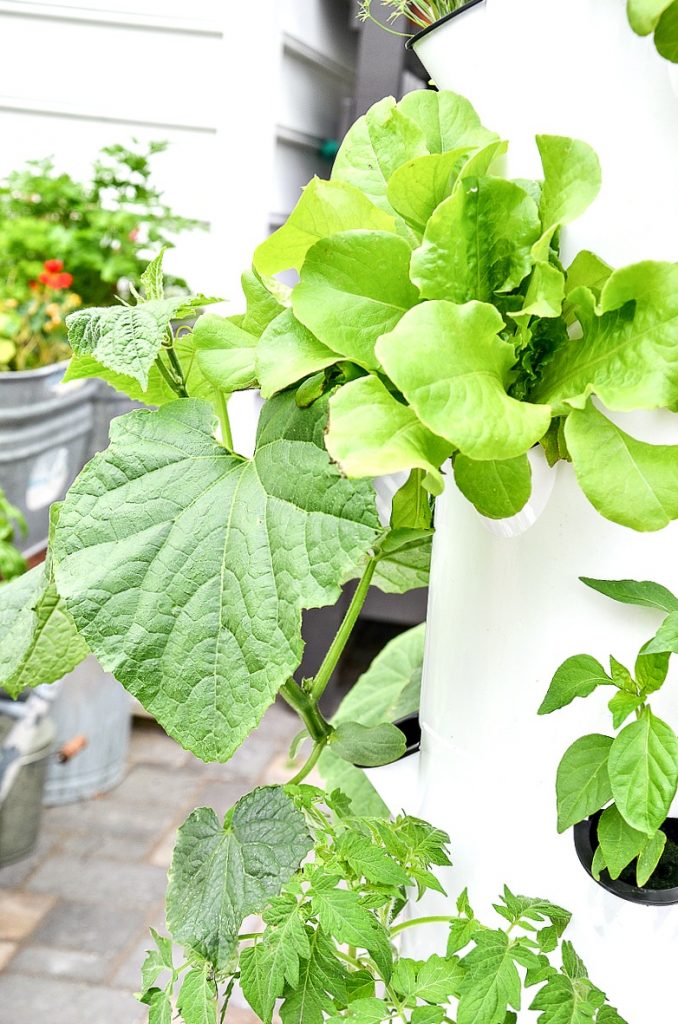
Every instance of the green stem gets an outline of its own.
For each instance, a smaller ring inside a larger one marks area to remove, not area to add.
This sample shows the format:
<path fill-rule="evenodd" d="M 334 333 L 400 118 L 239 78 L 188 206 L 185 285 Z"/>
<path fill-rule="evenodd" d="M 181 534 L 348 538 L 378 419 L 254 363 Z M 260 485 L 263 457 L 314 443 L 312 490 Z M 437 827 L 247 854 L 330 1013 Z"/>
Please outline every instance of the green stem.
<path fill-rule="evenodd" d="M 427 916 L 407 920 L 391 928 L 391 938 L 408 928 L 424 924 L 439 923 L 449 923 L 457 918 L 453 916 Z"/>
<path fill-rule="evenodd" d="M 186 384 L 181 364 L 173 348 L 169 347 L 167 350 L 170 363 L 175 373 L 180 391 L 181 397 L 189 397 L 186 387 Z"/>
<path fill-rule="evenodd" d="M 352 966 L 358 969 L 363 969 L 364 965 L 355 957 L 342 951 L 341 949 L 334 949 L 335 955 Z"/>
<path fill-rule="evenodd" d="M 286 701 L 297 713 L 303 721 L 309 734 L 315 743 L 325 742 L 331 732 L 331 728 L 320 712 L 313 697 L 305 692 L 293 679 L 289 679 L 280 690 L 281 694 Z"/>
<path fill-rule="evenodd" d="M 288 782 L 292 785 L 298 785 L 308 776 L 315 766 L 327 742 L 327 737 L 324 737 L 323 739 L 315 743 L 309 757 L 298 773 Z"/>
<path fill-rule="evenodd" d="M 310 693 L 314 702 L 318 701 L 326 688 L 349 639 L 366 598 L 378 561 L 376 557 L 371 557 L 367 565 L 339 629 L 311 685 Z"/>
<path fill-rule="evenodd" d="M 179 397 L 185 397 L 185 390 L 175 379 L 163 362 L 161 354 L 155 359 L 155 364 L 171 390 Z"/>
<path fill-rule="evenodd" d="M 233 442 L 226 397 L 221 390 L 215 388 L 218 412 L 221 428 L 222 442 L 225 448 L 232 452 L 233 450 Z"/>

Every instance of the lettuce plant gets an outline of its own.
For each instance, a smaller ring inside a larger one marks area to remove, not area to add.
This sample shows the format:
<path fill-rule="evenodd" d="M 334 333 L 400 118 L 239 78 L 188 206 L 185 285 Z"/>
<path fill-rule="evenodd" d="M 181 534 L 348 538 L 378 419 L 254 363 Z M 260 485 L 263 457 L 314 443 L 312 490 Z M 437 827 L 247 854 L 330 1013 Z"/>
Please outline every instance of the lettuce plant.
<path fill-rule="evenodd" d="M 678 740 L 674 728 L 654 714 L 649 700 L 661 689 L 667 677 L 670 654 L 678 651 L 678 598 L 663 586 L 647 581 L 603 581 L 584 578 L 583 583 L 620 602 L 654 608 L 666 614 L 655 636 L 640 649 L 633 672 L 611 656 L 609 672 L 591 655 L 576 655 L 566 660 L 557 671 L 538 713 L 547 714 L 570 704 L 576 697 L 586 697 L 605 685 L 615 690 L 608 704 L 615 736 L 592 734 L 579 738 L 566 750 L 557 773 L 558 831 L 564 831 L 602 810 L 597 826 L 597 845 L 592 868 L 597 879 L 604 868 L 613 879 L 634 877 L 640 887 L 652 880 L 651 888 L 674 887 L 678 879 L 678 847 L 668 839 L 663 827 L 678 789 Z M 628 870 L 635 861 L 635 874 Z"/>

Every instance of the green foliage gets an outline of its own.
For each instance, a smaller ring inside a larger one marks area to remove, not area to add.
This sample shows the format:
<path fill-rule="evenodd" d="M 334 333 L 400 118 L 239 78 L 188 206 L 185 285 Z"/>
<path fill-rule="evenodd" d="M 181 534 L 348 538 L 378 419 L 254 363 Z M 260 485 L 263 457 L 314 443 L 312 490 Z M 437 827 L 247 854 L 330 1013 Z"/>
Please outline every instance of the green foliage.
<path fill-rule="evenodd" d="M 19 535 L 25 537 L 27 530 L 26 522 L 21 511 L 10 503 L 4 491 L 0 487 L 0 583 L 11 581 L 26 571 L 27 566 L 25 560 L 15 545 Z"/>
<path fill-rule="evenodd" d="M 588 735 L 577 739 L 564 754 L 559 766 L 556 783 L 559 832 L 602 810 L 597 828 L 598 846 L 595 852 L 593 870 L 596 878 L 605 867 L 614 880 L 634 862 L 637 885 L 646 887 L 661 864 L 667 842 L 663 828 L 678 790 L 678 738 L 674 729 L 653 713 L 648 699 L 662 688 L 667 678 L 670 654 L 678 650 L 678 632 L 675 628 L 677 597 L 665 587 L 650 581 L 581 579 L 587 586 L 618 602 L 656 609 L 666 615 L 653 639 L 641 647 L 632 672 L 611 656 L 609 675 L 595 658 L 584 654 L 569 658 L 558 668 L 539 711 L 543 715 L 566 706 L 577 697 L 587 697 L 601 686 L 612 686 L 615 691 L 608 704 L 616 736 Z"/>
<path fill-rule="evenodd" d="M 495 907 L 502 926 L 489 926 L 476 919 L 464 892 L 455 911 L 438 919 L 448 924 L 451 949 L 420 961 L 399 954 L 393 940 L 405 928 L 416 927 L 419 922 L 402 916 L 408 887 L 416 885 L 421 896 L 429 887 L 442 891 L 434 869 L 448 865 L 447 836 L 419 819 L 402 816 L 392 820 L 354 815 L 344 797 L 328 797 L 309 786 L 262 788 L 243 798 L 227 815 L 223 828 L 206 808 L 194 813 L 180 830 L 170 878 L 168 925 L 172 939 L 184 947 L 185 963 L 174 967 L 170 940 L 154 935 L 157 947 L 144 963 L 142 997 L 162 1021 L 175 1004 L 184 1024 L 213 1024 L 216 1012 L 226 1013 L 233 982 L 238 977 L 246 999 L 263 1024 L 270 1024 L 277 1012 L 285 1024 L 378 1024 L 395 1019 L 418 1024 L 443 1024 L 456 1004 L 455 1020 L 464 1024 L 503 1024 L 520 1005 L 525 988 L 540 986 L 531 1007 L 542 1010 L 542 1022 L 605 1021 L 594 1014 L 606 1004 L 605 997 L 588 979 L 585 968 L 568 942 L 561 942 L 571 915 L 548 901 L 515 895 L 506 887 Z M 247 934 L 238 933 L 239 922 L 265 899 L 261 929 Z M 563 968 L 552 965 L 549 955 L 561 949 Z M 159 976 L 171 978 L 164 988 L 155 987 Z M 581 1015 L 590 1004 L 594 1011 L 588 1018 Z M 311 855 L 300 862 L 312 842 Z"/>
<path fill-rule="evenodd" d="M 3 655 L 0 665 L 0 685 L 11 697 L 16 697 L 26 688 L 57 681 L 79 664 L 89 653 L 88 648 L 56 588 L 52 556 L 48 553 L 46 561 L 0 587 L 0 633 Z M 51 511 L 51 534 L 58 517 L 60 506 L 55 504 Z"/>
<path fill-rule="evenodd" d="M 147 148 L 135 143 L 131 149 L 116 144 L 103 149 L 93 165 L 89 181 L 80 181 L 65 173 L 59 173 L 50 159 L 32 161 L 0 182 L 0 349 L 0 369 L 30 369 L 69 357 L 64 316 L 78 305 L 110 306 L 141 276 L 149 252 L 169 243 L 169 236 L 198 226 L 197 222 L 174 215 L 152 183 L 152 159 L 166 149 L 166 143 L 151 143 Z M 175 289 L 185 287 L 178 278 L 169 282 Z"/>
<path fill-rule="evenodd" d="M 634 31 L 642 36 L 654 33 L 654 41 L 660 55 L 673 63 L 678 63 L 678 2 L 674 0 L 627 0 L 627 9 L 630 23 Z"/>
<path fill-rule="evenodd" d="M 388 22 L 392 22 L 399 18 L 403 17 L 419 29 L 425 28 L 441 18 L 462 6 L 467 0 L 381 0 L 383 6 L 389 10 Z M 358 17 L 361 21 L 372 21 L 389 31 L 393 31 L 372 16 L 372 6 L 373 0 L 360 0 L 359 6 Z"/>

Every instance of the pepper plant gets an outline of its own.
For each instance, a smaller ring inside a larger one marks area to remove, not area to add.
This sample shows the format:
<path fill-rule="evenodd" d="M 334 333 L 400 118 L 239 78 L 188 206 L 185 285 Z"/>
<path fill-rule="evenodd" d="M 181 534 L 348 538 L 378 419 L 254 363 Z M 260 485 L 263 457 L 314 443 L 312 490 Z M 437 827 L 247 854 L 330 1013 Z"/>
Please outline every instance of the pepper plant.
<path fill-rule="evenodd" d="M 544 715 L 566 706 L 578 697 L 587 697 L 605 685 L 615 690 L 608 704 L 615 736 L 592 734 L 577 739 L 564 754 L 557 773 L 558 830 L 562 832 L 602 810 L 597 825 L 597 842 L 592 869 L 597 879 L 605 868 L 612 879 L 633 877 L 639 886 L 654 888 L 675 887 L 678 883 L 678 849 L 663 829 L 678 788 L 678 740 L 675 729 L 656 715 L 649 702 L 667 680 L 670 654 L 678 651 L 678 598 L 665 587 L 648 581 L 603 581 L 583 578 L 583 583 L 618 601 L 649 607 L 667 613 L 655 636 L 641 648 L 632 671 L 611 656 L 609 673 L 592 655 L 576 655 L 565 660 L 554 676 L 539 712 Z"/>
<path fill-rule="evenodd" d="M 359 794 L 352 812 L 335 796 L 328 809 L 345 823 L 330 835 L 321 810 L 300 786 L 318 763 L 343 778 L 402 756 L 406 739 L 383 709 L 366 715 L 348 700 L 332 723 L 323 716 L 318 703 L 347 643 L 370 586 L 397 593 L 426 584 L 432 531 L 432 496 L 440 492 L 448 458 L 461 491 L 487 516 L 510 516 L 526 503 L 532 486 L 527 452 L 539 444 L 550 462 L 571 458 L 583 490 L 604 515 L 640 529 L 657 529 L 678 514 L 675 452 L 628 439 L 591 401 L 592 394 L 612 409 L 671 407 L 678 401 L 678 278 L 674 264 L 643 264 L 616 272 L 588 252 L 564 270 L 558 255 L 559 229 L 583 210 L 599 188 L 599 166 L 591 148 L 571 139 L 540 135 L 544 181 L 507 181 L 495 169 L 506 144 L 482 126 L 467 100 L 450 93 L 423 92 L 379 103 L 349 131 L 329 182 L 310 183 L 287 223 L 256 251 L 253 270 L 243 276 L 246 312 L 226 318 L 207 313 L 176 333 L 172 325 L 206 303 L 204 297 L 169 298 L 164 291 L 161 254 L 147 269 L 129 305 L 77 310 L 69 316 L 70 378 L 97 376 L 158 409 L 137 411 L 113 422 L 109 449 L 95 456 L 53 512 L 48 561 L 0 591 L 1 685 L 15 695 L 28 684 L 55 680 L 91 651 L 179 742 L 205 761 L 228 761 L 278 694 L 300 715 L 307 741 L 305 759 L 287 789 L 266 789 L 219 820 L 208 810 L 197 811 L 182 828 L 169 882 L 168 927 L 190 966 L 177 1000 L 186 1024 L 214 1020 L 215 985 L 225 1003 L 231 982 L 259 957 L 273 955 L 286 981 L 276 983 L 285 1024 L 351 1018 L 355 990 L 338 982 L 327 944 L 362 977 L 371 972 L 378 1001 L 399 960 L 391 944 L 410 882 L 429 867 L 399 852 L 395 864 L 410 875 L 400 895 L 335 850 L 345 829 L 388 849 L 388 828 L 366 823 Z M 508 935 L 486 941 L 478 934 L 451 987 L 436 1000 L 416 993 L 420 968 L 408 966 L 384 1006 L 364 1008 L 354 1020 L 445 1021 L 447 998 L 458 998 L 457 1024 L 511 1024 L 520 999 L 516 961 L 535 979 L 541 969 Z M 548 975 L 534 1005 L 544 1024 L 564 1018 L 613 1023 L 620 1020 L 586 980 L 576 957 L 563 947 L 564 975 Z M 315 677 L 298 681 L 303 610 L 333 603 L 349 580 L 358 580 L 348 611 Z M 237 955 L 243 917 L 264 911 L 273 932 L 285 926 L 274 899 L 297 897 L 291 934 L 278 951 Z M 253 456 L 235 452 L 229 418 L 229 395 L 258 387 L 265 398 Z M 371 476 L 408 470 L 386 523 L 378 515 Z M 168 1022 L 172 993 L 151 983 L 147 993 L 154 1021 Z M 343 927 L 347 891 L 363 926 L 353 942 Z M 295 951 L 317 995 L 300 1001 Z M 274 275 L 297 269 L 300 283 L 289 290 Z M 413 694 L 393 688 L 390 707 L 403 707 Z M 317 872 L 300 865 L 310 850 Z M 378 691 L 378 673 L 361 690 Z M 365 884 L 386 886 L 378 898 Z"/>

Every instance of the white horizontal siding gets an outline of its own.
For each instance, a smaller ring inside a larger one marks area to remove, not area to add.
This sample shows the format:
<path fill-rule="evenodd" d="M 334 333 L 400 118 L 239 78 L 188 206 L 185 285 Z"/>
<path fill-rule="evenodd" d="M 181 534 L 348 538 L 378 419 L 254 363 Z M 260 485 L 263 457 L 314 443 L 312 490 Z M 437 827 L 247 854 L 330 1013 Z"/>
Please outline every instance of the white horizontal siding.
<path fill-rule="evenodd" d="M 86 3 L 64 2 L 57 0 L 0 0 L 0 13 L 13 13 L 40 19 L 65 19 L 83 22 L 116 23 L 141 26 L 146 25 L 169 31 L 211 32 L 220 31 L 221 18 L 212 0 L 195 0 L 189 6 L 179 0 L 124 0 L 117 4 L 109 0 L 90 0 Z"/>

